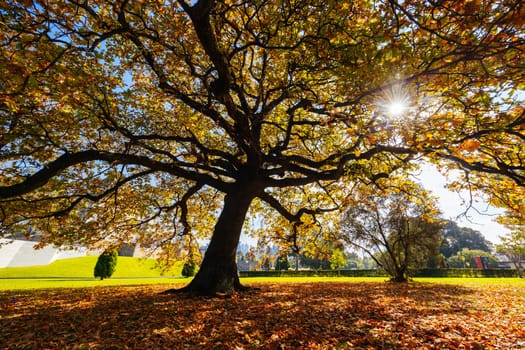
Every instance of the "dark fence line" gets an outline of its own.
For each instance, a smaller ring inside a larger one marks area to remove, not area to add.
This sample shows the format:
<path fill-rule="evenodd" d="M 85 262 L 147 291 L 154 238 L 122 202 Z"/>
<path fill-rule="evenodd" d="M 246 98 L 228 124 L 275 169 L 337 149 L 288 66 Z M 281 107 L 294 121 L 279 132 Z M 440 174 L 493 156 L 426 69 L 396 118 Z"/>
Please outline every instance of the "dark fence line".
<path fill-rule="evenodd" d="M 240 277 L 334 277 L 338 276 L 347 277 L 385 277 L 389 276 L 384 271 L 376 269 L 366 269 L 362 270 L 288 270 L 250 271 L 239 271 Z M 422 269 L 412 274 L 415 277 L 502 277 L 517 277 L 516 271 L 512 269 L 477 269 L 457 268 Z"/>
<path fill-rule="evenodd" d="M 257 271 L 240 271 L 239 273 L 240 277 L 332 277 L 336 276 L 355 277 L 373 277 L 388 276 L 383 271 L 375 269 L 369 269 L 365 270 L 293 270 L 279 270 Z"/>
<path fill-rule="evenodd" d="M 449 268 L 447 269 L 421 269 L 415 273 L 414 277 L 517 277 L 516 270 L 510 269 L 484 269 L 462 268 Z"/>

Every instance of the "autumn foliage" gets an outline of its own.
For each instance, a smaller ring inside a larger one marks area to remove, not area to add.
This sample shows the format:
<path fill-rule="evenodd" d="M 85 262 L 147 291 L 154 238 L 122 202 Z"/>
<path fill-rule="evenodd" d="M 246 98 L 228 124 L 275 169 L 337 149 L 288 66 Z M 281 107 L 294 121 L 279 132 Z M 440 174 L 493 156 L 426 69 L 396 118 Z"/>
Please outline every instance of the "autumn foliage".
<path fill-rule="evenodd" d="M 0 296 L 0 348 L 6 349 L 266 349 L 518 349 L 525 347 L 525 316 L 523 309 L 525 298 L 521 287 L 472 287 L 424 284 L 358 283 L 301 283 L 297 284 L 257 284 L 260 289 L 257 293 L 242 293 L 229 298 L 195 298 L 190 302 L 185 298 L 158 294 L 164 287 L 135 287 L 44 290 L 29 292 L 3 292 Z"/>
<path fill-rule="evenodd" d="M 464 176 L 454 186 L 487 194 L 490 202 L 522 213 L 525 183 L 524 36 L 524 5 L 522 0 L 453 1 L 387 0 L 372 1 L 146 0 L 34 1 L 0 0 L 0 234 L 31 229 L 41 233 L 42 244 L 99 246 L 132 242 L 159 248 L 172 260 L 175 253 L 187 254 L 200 238 L 211 242 L 190 289 L 201 293 L 230 292 L 241 289 L 234 255 L 247 217 L 264 217 L 265 229 L 253 233 L 264 243 L 271 242 L 283 249 L 310 250 L 331 239 L 329 227 L 337 228 L 337 211 L 344 207 L 355 185 L 384 186 L 392 177 L 414 170 L 422 157 L 446 170 L 459 169 Z"/>

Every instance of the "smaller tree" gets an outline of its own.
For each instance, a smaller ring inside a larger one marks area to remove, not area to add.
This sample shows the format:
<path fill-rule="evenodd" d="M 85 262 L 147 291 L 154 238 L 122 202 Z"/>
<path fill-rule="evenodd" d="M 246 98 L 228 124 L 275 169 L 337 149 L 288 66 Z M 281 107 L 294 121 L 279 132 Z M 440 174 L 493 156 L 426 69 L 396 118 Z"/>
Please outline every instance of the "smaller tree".
<path fill-rule="evenodd" d="M 351 252 L 346 253 L 346 267 L 350 269 L 372 269 L 377 267 L 375 262 L 367 255 L 361 256 L 354 251 L 349 251 Z"/>
<path fill-rule="evenodd" d="M 354 246 L 364 251 L 383 269 L 391 276 L 391 280 L 397 282 L 407 282 L 410 269 L 416 269 L 422 266 L 426 266 L 429 258 L 439 254 L 439 246 L 443 222 L 440 218 L 435 199 L 419 185 L 401 180 L 381 189 L 370 186 L 357 191 L 358 195 L 349 205 L 342 218 L 341 225 L 342 238 Z"/>
<path fill-rule="evenodd" d="M 256 252 L 255 248 L 251 247 L 245 254 L 245 260 L 248 265 L 250 270 L 257 270 L 257 268 L 260 264 L 260 261 L 257 253 Z"/>
<path fill-rule="evenodd" d="M 264 271 L 269 271 L 271 266 L 272 256 L 272 251 L 271 246 L 267 245 L 262 249 L 262 255 L 260 260 L 261 262 L 261 269 Z"/>
<path fill-rule="evenodd" d="M 279 256 L 276 262 L 275 269 L 276 270 L 287 270 L 291 267 L 290 266 L 287 253 L 282 252 Z"/>
<path fill-rule="evenodd" d="M 195 276 L 197 269 L 197 263 L 196 263 L 193 261 L 189 260 L 184 263 L 181 274 L 185 277 L 191 277 Z"/>
<path fill-rule="evenodd" d="M 347 263 L 346 258 L 343 251 L 340 249 L 333 249 L 329 258 L 330 266 L 330 268 L 334 270 L 338 270 L 345 266 Z"/>
<path fill-rule="evenodd" d="M 94 269 L 94 277 L 103 280 L 104 278 L 108 278 L 112 276 L 116 268 L 117 263 L 118 255 L 117 251 L 113 249 L 114 250 L 106 250 L 98 257 L 97 262 Z"/>
<path fill-rule="evenodd" d="M 188 242 L 187 250 L 187 254 L 185 258 L 183 267 L 181 273 L 183 277 L 192 277 L 196 275 L 199 265 L 202 260 L 201 254 L 198 247 L 196 242 L 192 238 Z"/>
<path fill-rule="evenodd" d="M 270 269 L 270 258 L 268 256 L 264 256 L 262 262 L 262 269 L 265 271 L 269 271 Z"/>
<path fill-rule="evenodd" d="M 311 252 L 306 253 L 304 252 L 298 255 L 299 261 L 301 266 L 314 270 L 318 270 L 320 269 L 324 270 L 330 268 L 330 263 L 324 256 L 324 254 L 320 254 L 316 251 L 313 255 Z"/>

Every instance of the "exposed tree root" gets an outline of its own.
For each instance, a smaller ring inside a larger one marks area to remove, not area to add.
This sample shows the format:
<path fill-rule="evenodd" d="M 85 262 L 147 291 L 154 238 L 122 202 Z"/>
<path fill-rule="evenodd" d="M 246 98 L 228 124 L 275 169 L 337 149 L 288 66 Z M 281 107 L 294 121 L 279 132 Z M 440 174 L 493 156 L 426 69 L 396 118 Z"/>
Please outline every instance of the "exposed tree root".
<path fill-rule="evenodd" d="M 235 293 L 244 293 L 248 292 L 257 291 L 261 288 L 245 286 L 239 283 L 235 283 L 234 292 L 224 292 L 213 290 L 207 290 L 200 288 L 195 288 L 191 283 L 185 287 L 179 288 L 175 288 L 166 290 L 160 293 L 161 295 L 172 294 L 184 294 L 190 297 L 197 296 L 217 297 L 221 298 L 230 297 Z"/>

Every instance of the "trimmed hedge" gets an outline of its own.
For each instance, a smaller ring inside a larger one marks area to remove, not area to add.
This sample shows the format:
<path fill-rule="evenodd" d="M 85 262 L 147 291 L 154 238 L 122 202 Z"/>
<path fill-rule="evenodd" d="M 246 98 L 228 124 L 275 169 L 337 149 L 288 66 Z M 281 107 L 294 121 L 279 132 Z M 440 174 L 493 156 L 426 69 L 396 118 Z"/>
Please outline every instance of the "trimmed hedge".
<path fill-rule="evenodd" d="M 389 277 L 384 271 L 376 269 L 369 269 L 365 270 L 301 270 L 297 271 L 293 270 L 269 271 L 239 271 L 239 277 L 333 277 L 337 276 L 348 277 Z M 453 268 L 447 269 L 421 269 L 412 276 L 417 277 L 456 277 L 460 278 L 465 277 L 517 277 L 516 271 L 512 269 L 475 269 Z"/>
<path fill-rule="evenodd" d="M 418 271 L 415 275 L 415 277 L 459 277 L 457 278 L 466 277 L 517 277 L 516 270 L 510 269 L 484 269 L 462 268 L 450 268 L 448 269 L 422 269 Z"/>
<path fill-rule="evenodd" d="M 333 277 L 337 276 L 352 277 L 387 277 L 387 275 L 384 271 L 375 269 L 368 269 L 366 270 L 297 270 L 299 271 L 291 270 L 267 271 L 240 271 L 239 273 L 240 277 Z"/>

